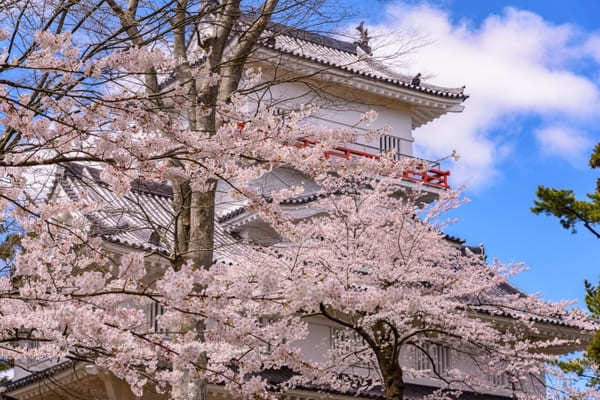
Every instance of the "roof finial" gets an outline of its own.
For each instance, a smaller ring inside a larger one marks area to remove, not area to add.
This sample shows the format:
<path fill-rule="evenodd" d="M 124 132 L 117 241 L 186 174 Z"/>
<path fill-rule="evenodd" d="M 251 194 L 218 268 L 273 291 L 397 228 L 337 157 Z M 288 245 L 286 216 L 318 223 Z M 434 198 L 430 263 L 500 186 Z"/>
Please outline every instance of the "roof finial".
<path fill-rule="evenodd" d="M 368 29 L 366 29 L 364 25 L 366 23 L 362 20 L 359 25 L 355 29 L 358 30 L 360 34 L 360 40 L 353 42 L 364 51 L 370 55 L 372 55 L 372 50 L 370 46 L 369 45 L 369 41 L 370 39 L 368 35 Z"/>
<path fill-rule="evenodd" d="M 418 73 L 416 76 L 415 75 L 411 81 L 411 85 L 414 86 L 418 87 L 421 86 L 421 73 Z"/>

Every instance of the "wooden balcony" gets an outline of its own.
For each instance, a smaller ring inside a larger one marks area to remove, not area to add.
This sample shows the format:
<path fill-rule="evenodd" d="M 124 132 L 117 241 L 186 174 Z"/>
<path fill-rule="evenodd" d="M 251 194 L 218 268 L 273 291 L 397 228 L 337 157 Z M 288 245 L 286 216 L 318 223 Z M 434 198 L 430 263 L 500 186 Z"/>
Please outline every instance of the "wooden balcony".
<path fill-rule="evenodd" d="M 418 159 L 414 157 L 403 155 L 397 155 L 397 159 L 413 159 L 417 161 L 415 169 L 409 170 L 405 170 L 397 176 L 402 179 L 442 189 L 449 189 L 448 178 L 450 171 L 440 169 L 439 163 L 433 163 L 426 160 Z M 380 159 L 380 155 L 353 149 L 347 147 L 339 146 L 331 150 L 327 150 L 324 154 L 326 158 L 333 157 L 343 158 L 348 160 L 352 157 L 364 157 L 374 159 Z M 299 148 L 314 146 L 317 142 L 301 137 L 300 137 L 294 145 Z M 433 167 L 425 167 L 433 164 Z"/>

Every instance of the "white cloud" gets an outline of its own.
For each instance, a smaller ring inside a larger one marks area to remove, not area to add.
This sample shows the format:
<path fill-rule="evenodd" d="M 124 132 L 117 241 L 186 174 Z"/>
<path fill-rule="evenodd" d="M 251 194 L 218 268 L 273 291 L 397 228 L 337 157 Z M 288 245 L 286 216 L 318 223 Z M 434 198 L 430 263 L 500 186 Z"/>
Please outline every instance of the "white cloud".
<path fill-rule="evenodd" d="M 586 161 L 586 154 L 592 144 L 589 138 L 579 132 L 568 127 L 558 126 L 551 126 L 536 131 L 535 135 L 543 152 L 550 155 L 556 155 L 566 159 L 575 165 L 583 165 L 582 161 Z"/>
<path fill-rule="evenodd" d="M 593 35 L 595 36 L 591 36 L 588 40 L 587 39 L 583 46 L 583 50 L 584 52 L 589 54 L 596 62 L 600 62 L 600 36 L 597 35 Z"/>
<path fill-rule="evenodd" d="M 471 95 L 464 113 L 446 116 L 415 131 L 417 141 L 424 156 L 436 159 L 448 154 L 455 148 L 462 157 L 453 169 L 453 183 L 467 183 L 470 188 L 482 187 L 499 173 L 498 164 L 506 155 L 521 150 L 513 145 L 515 134 L 529 134 L 519 127 L 520 118 L 530 116 L 541 119 L 545 125 L 574 126 L 593 119 L 600 102 L 600 90 L 592 79 L 573 71 L 572 66 L 583 62 L 600 63 L 600 37 L 588 34 L 572 24 L 554 25 L 534 13 L 507 7 L 501 15 L 489 15 L 480 25 L 474 25 L 469 21 L 454 22 L 446 11 L 426 4 L 414 5 L 395 3 L 386 9 L 386 21 L 372 30 L 380 33 L 386 31 L 389 43 L 389 32 L 412 32 L 432 43 L 419 49 L 412 57 L 409 73 L 421 72 L 432 77 L 428 82 L 448 86 L 467 86 L 466 92 Z M 563 128 L 547 135 L 539 135 L 544 151 L 555 156 L 572 159 L 574 152 L 581 152 L 589 144 L 577 130 Z M 380 49 L 381 56 L 394 50 L 388 46 Z"/>

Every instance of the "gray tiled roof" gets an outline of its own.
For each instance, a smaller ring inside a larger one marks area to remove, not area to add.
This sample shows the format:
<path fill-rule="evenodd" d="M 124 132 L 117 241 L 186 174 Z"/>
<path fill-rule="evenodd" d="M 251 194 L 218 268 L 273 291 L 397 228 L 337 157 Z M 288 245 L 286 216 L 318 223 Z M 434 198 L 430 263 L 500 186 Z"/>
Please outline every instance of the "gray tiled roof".
<path fill-rule="evenodd" d="M 80 195 L 85 193 L 91 201 L 102 201 L 107 205 L 100 210 L 86 215 L 98 235 L 110 242 L 146 251 L 153 251 L 166 254 L 173 245 L 172 241 L 175 221 L 172 203 L 172 190 L 169 185 L 157 182 L 138 180 L 132 182 L 130 192 L 123 196 L 116 195 L 100 178 L 100 170 L 91 166 L 80 164 L 67 164 L 57 174 L 52 192 L 59 187 L 74 201 L 82 200 Z M 215 223 L 215 259 L 228 259 L 238 251 L 237 241 L 230 235 L 224 232 L 219 223 Z M 162 238 L 159 242 L 156 237 Z"/>
<path fill-rule="evenodd" d="M 1 383 L 0 386 L 5 389 L 5 392 L 9 392 L 13 391 L 17 389 L 53 376 L 60 372 L 64 371 L 70 368 L 75 366 L 75 362 L 71 360 L 60 362 L 45 369 L 38 371 L 32 373 L 24 377 L 15 380 L 11 380 Z"/>
<path fill-rule="evenodd" d="M 417 86 L 411 84 L 412 77 L 398 72 L 388 66 L 381 60 L 367 54 L 354 44 L 318 34 L 273 23 L 268 26 L 265 39 L 261 42 L 263 46 L 285 54 L 289 54 L 327 66 L 337 68 L 365 77 L 415 91 L 435 96 L 463 100 L 469 97 L 464 94 L 464 87 L 456 88 L 449 88 L 423 83 Z"/>
<path fill-rule="evenodd" d="M 304 195 L 286 199 L 282 200 L 279 204 L 286 205 L 297 205 L 310 203 L 318 199 L 319 195 L 315 193 Z M 218 222 L 222 223 L 230 220 L 240 215 L 244 214 L 247 210 L 245 206 L 240 206 L 222 214 L 218 218 Z"/>
<path fill-rule="evenodd" d="M 272 34 L 285 35 L 302 41 L 309 42 L 326 47 L 335 49 L 349 53 L 357 54 L 357 48 L 356 44 L 346 41 L 337 39 L 326 34 L 322 34 L 292 27 L 280 23 L 270 22 L 267 27 L 267 32 L 271 32 Z"/>

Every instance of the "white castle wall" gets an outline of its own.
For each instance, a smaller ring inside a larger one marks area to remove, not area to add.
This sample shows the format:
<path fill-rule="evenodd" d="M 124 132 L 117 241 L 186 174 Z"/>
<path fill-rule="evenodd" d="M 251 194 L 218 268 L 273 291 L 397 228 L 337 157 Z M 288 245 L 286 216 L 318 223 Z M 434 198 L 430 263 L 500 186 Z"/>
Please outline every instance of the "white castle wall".
<path fill-rule="evenodd" d="M 319 87 L 317 82 L 287 82 L 269 87 L 252 95 L 255 101 L 265 105 L 271 105 L 283 110 L 292 110 L 297 109 L 302 105 L 316 105 L 321 108 L 307 121 L 315 125 L 331 128 L 340 127 L 354 127 L 358 133 L 366 133 L 368 129 L 380 129 L 387 126 L 391 127 L 390 135 L 401 140 L 401 153 L 412 156 L 414 138 L 412 134 L 412 123 L 409 109 L 397 102 L 391 103 L 386 100 L 346 87 Z M 351 146 L 355 149 L 375 154 L 379 154 L 379 140 L 368 141 L 363 137 L 358 143 Z M 377 111 L 378 119 L 371 125 L 359 124 L 361 114 L 371 110 Z M 264 80 L 269 81 L 271 77 L 265 76 Z M 364 103 L 356 102 L 363 99 Z"/>
<path fill-rule="evenodd" d="M 321 317 L 314 317 L 309 320 L 309 333 L 305 340 L 298 344 L 305 359 L 314 362 L 323 362 L 327 360 L 327 351 L 331 349 L 333 344 L 332 337 L 332 330 L 341 328 Z M 486 381 L 486 385 L 494 382 L 492 390 L 484 390 L 484 392 L 511 397 L 510 383 L 507 377 L 496 377 L 496 381 L 491 381 L 492 377 L 483 374 L 470 358 L 463 354 L 449 349 L 446 369 L 457 369 L 476 378 Z M 544 375 L 536 377 L 532 376 L 528 381 L 520 382 L 527 393 L 543 398 L 545 394 Z M 434 377 L 432 373 L 427 376 L 412 377 L 405 372 L 405 382 L 435 387 L 442 387 L 444 383 Z M 415 354 L 409 348 L 405 348 L 400 355 L 400 364 L 408 368 L 416 368 Z M 356 367 L 352 369 L 351 374 L 365 374 L 373 375 L 373 371 L 369 371 L 365 368 Z"/>

